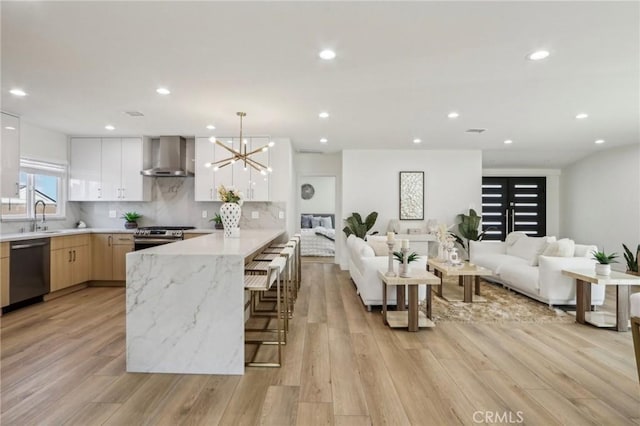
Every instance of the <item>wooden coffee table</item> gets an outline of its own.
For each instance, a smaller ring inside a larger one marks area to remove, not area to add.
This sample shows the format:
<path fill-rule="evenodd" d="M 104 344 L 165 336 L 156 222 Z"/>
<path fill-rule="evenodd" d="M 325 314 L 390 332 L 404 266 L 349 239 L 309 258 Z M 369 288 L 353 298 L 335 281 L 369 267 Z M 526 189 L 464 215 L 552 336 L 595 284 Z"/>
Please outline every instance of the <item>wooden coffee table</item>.
<path fill-rule="evenodd" d="M 594 269 L 569 269 L 563 270 L 561 274 L 574 278 L 576 282 L 576 322 L 583 324 L 589 323 L 598 327 L 604 327 L 613 328 L 618 331 L 627 331 L 629 327 L 629 311 L 630 285 L 640 285 L 640 277 L 615 271 L 612 271 L 609 276 L 596 275 Z M 616 285 L 616 314 L 603 311 L 591 312 L 591 284 L 604 285 Z"/>
<path fill-rule="evenodd" d="M 407 327 L 408 331 L 414 332 L 418 331 L 419 327 L 434 327 L 435 325 L 432 320 L 432 306 L 431 285 L 440 286 L 441 280 L 430 272 L 423 270 L 411 272 L 410 277 L 390 277 L 385 275 L 385 271 L 379 270 L 378 275 L 382 281 L 383 293 L 383 322 L 393 328 L 398 328 Z M 397 311 L 387 312 L 387 286 L 396 286 L 397 302 Z M 426 285 L 426 293 L 427 315 L 419 311 L 418 288 L 419 285 Z M 408 285 L 408 311 L 405 310 L 405 300 L 404 289 Z"/>
<path fill-rule="evenodd" d="M 492 275 L 492 271 L 486 268 L 468 263 L 463 263 L 459 265 L 451 265 L 446 262 L 435 259 L 428 259 L 427 268 L 433 268 L 436 275 L 440 277 L 445 276 L 455 276 L 462 277 L 462 282 L 464 289 L 463 301 L 466 303 L 473 303 L 473 284 L 475 280 L 475 294 L 480 297 L 480 277 Z M 438 296 L 443 297 L 443 285 L 441 285 L 437 291 Z"/>

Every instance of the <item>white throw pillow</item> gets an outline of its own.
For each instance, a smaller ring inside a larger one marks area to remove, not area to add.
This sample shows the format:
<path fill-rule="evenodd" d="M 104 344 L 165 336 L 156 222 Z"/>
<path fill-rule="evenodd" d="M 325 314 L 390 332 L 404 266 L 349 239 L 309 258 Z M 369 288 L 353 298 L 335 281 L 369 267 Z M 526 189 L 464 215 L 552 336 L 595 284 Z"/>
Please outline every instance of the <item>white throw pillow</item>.
<path fill-rule="evenodd" d="M 549 244 L 541 255 L 547 256 L 556 257 L 573 257 L 575 250 L 575 243 L 572 239 L 565 238 Z"/>
<path fill-rule="evenodd" d="M 530 264 L 532 263 L 534 257 L 537 253 L 540 248 L 546 241 L 546 237 L 529 237 L 525 238 L 518 238 L 514 244 L 510 247 L 507 247 L 506 251 L 508 255 L 519 257 L 525 260 Z"/>
<path fill-rule="evenodd" d="M 542 237 L 545 239 L 543 243 L 539 247 L 536 253 L 532 259 L 531 260 L 530 265 L 533 266 L 539 266 L 539 256 L 542 255 L 549 245 L 554 243 L 556 242 L 556 238 L 555 236 L 552 236 L 548 237 Z"/>
<path fill-rule="evenodd" d="M 514 243 L 519 239 L 529 237 L 526 233 L 518 231 L 516 231 L 508 234 L 505 240 L 505 243 L 507 247 L 513 246 Z"/>
<path fill-rule="evenodd" d="M 331 217 L 321 217 L 320 222 L 320 226 L 324 227 L 328 229 L 333 229 L 333 225 Z"/>
<path fill-rule="evenodd" d="M 371 247 L 374 251 L 376 256 L 388 256 L 388 252 L 387 237 L 385 236 L 367 236 L 367 242 Z M 398 242 L 397 240 L 394 246 L 394 250 L 397 250 Z"/>

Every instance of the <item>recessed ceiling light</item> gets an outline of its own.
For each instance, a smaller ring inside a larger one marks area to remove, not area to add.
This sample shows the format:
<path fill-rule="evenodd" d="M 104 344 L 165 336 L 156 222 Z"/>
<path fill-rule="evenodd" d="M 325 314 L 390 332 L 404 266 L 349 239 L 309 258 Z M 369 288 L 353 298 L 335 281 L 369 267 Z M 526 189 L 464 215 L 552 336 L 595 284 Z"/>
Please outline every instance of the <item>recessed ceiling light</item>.
<path fill-rule="evenodd" d="M 512 144 L 513 142 L 512 140 L 508 139 L 509 140 L 505 140 L 504 143 L 505 144 Z"/>
<path fill-rule="evenodd" d="M 320 141 L 320 143 L 327 143 L 328 141 L 328 139 L 326 138 L 321 138 Z"/>
<path fill-rule="evenodd" d="M 27 95 L 23 90 L 18 88 L 16 88 L 9 90 L 11 91 L 9 92 L 15 96 L 23 97 Z"/>
<path fill-rule="evenodd" d="M 5 126 L 5 129 L 10 130 L 16 130 L 16 128 L 12 126 Z"/>
<path fill-rule="evenodd" d="M 452 118 L 457 118 L 459 117 L 459 113 L 455 112 L 451 112 L 448 114 L 448 118 L 454 119 Z"/>
<path fill-rule="evenodd" d="M 335 58 L 336 57 L 336 53 L 332 50 L 328 49 L 326 49 L 319 52 L 319 57 L 325 60 L 331 60 Z"/>
<path fill-rule="evenodd" d="M 171 93 L 170 90 L 164 87 L 159 87 L 156 91 L 158 94 L 163 95 L 169 95 Z"/>
<path fill-rule="evenodd" d="M 321 118 L 327 118 L 329 117 L 329 113 L 325 111 L 321 112 L 319 114 L 320 119 Z"/>
<path fill-rule="evenodd" d="M 550 54 L 548 51 L 544 50 L 538 50 L 528 55 L 527 58 L 530 60 L 536 61 L 541 60 L 547 58 Z"/>
<path fill-rule="evenodd" d="M 601 144 L 605 143 L 605 140 L 601 139 L 599 139 L 595 141 L 595 144 Z"/>
<path fill-rule="evenodd" d="M 580 113 L 576 115 L 576 119 L 586 119 L 588 116 L 588 114 L 584 113 Z"/>
<path fill-rule="evenodd" d="M 111 130 L 109 131 L 115 130 L 115 127 L 114 126 L 109 124 L 110 125 L 106 125 L 105 128 L 107 130 Z"/>
<path fill-rule="evenodd" d="M 215 130 L 216 128 L 215 126 L 210 124 L 211 125 L 207 125 L 206 128 L 210 130 Z"/>
<path fill-rule="evenodd" d="M 417 138 L 415 138 L 414 140 L 413 138 L 413 143 L 416 144 L 418 144 L 422 142 L 421 139 Z"/>

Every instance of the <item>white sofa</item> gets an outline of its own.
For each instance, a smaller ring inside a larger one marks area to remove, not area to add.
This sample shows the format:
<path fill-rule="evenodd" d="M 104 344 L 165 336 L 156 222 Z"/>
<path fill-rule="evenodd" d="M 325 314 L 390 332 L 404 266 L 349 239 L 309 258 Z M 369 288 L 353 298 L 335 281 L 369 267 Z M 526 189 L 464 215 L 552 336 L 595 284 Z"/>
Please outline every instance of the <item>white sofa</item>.
<path fill-rule="evenodd" d="M 363 303 L 370 311 L 372 306 L 382 305 L 382 282 L 378 276 L 378 270 L 382 269 L 385 272 L 388 268 L 388 256 L 376 256 L 374 249 L 365 241 L 352 235 L 347 238 L 347 244 L 349 255 L 349 269 L 350 275 L 356 286 L 359 295 Z M 410 264 L 412 269 L 426 269 L 427 256 L 421 256 L 418 260 Z M 389 288 L 387 292 L 387 305 L 396 305 L 396 294 L 395 289 Z M 426 290 L 425 286 L 419 286 L 419 300 L 424 300 L 426 296 Z M 398 262 L 394 261 L 396 271 Z"/>
<path fill-rule="evenodd" d="M 487 278 L 525 295 L 550 305 L 576 305 L 576 288 L 575 281 L 571 278 L 563 275 L 561 271 L 568 268 L 594 268 L 595 262 L 592 258 L 592 252 L 598 248 L 592 245 L 571 244 L 567 257 L 561 257 L 542 255 L 552 242 L 556 242 L 554 237 L 533 238 L 520 233 L 522 235 L 514 235 L 510 234 L 505 242 L 485 241 L 471 241 L 471 251 L 470 262 L 492 270 L 493 275 Z M 591 305 L 602 305 L 605 297 L 605 286 L 592 285 L 591 295 L 592 299 Z"/>

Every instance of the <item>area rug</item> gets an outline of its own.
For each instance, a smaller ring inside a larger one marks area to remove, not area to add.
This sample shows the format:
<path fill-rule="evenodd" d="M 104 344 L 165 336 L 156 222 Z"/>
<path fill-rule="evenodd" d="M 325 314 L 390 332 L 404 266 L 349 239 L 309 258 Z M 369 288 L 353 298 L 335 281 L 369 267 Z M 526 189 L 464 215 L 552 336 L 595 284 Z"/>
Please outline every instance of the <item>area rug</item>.
<path fill-rule="evenodd" d="M 551 308 L 547 305 L 506 289 L 499 285 L 481 281 L 481 295 L 487 300 L 482 303 L 467 303 L 456 301 L 450 302 L 437 296 L 433 293 L 432 313 L 434 322 L 531 322 L 539 323 L 550 322 L 571 322 L 576 321 L 574 317 L 557 308 Z M 457 286 L 457 278 L 445 278 L 445 286 Z M 420 307 L 422 311 L 426 313 L 426 306 L 423 301 Z"/>

